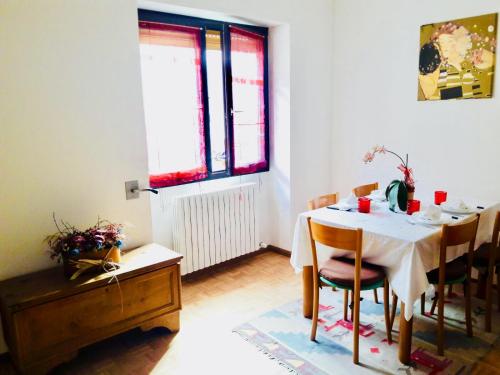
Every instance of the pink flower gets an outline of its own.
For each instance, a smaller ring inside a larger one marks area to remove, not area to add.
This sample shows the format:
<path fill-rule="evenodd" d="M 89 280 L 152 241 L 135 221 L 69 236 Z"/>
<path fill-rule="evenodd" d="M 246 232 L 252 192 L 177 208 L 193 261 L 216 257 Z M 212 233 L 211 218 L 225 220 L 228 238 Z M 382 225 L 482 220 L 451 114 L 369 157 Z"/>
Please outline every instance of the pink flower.
<path fill-rule="evenodd" d="M 377 145 L 372 148 L 372 152 L 367 152 L 362 160 L 366 163 L 373 161 L 376 154 L 379 153 L 384 154 L 386 153 L 386 149 L 385 146 L 379 146 Z"/>
<path fill-rule="evenodd" d="M 414 189 L 415 182 L 413 176 L 413 172 L 411 168 L 406 167 L 402 164 L 398 166 L 398 169 L 402 172 L 403 172 L 405 178 L 404 180 L 408 188 L 413 189 Z"/>
<path fill-rule="evenodd" d="M 384 154 L 389 153 L 397 157 L 402 163 L 397 167 L 404 175 L 404 181 L 409 191 L 414 191 L 415 187 L 415 182 L 413 177 L 413 173 L 412 169 L 408 167 L 408 155 L 406 155 L 406 161 L 399 155 L 390 150 L 386 149 L 385 146 L 379 146 L 377 145 L 373 147 L 371 153 L 370 151 L 366 153 L 363 159 L 365 164 L 373 161 L 376 154 L 379 153 Z M 449 28 L 453 28 L 453 24 L 444 25 Z"/>
<path fill-rule="evenodd" d="M 373 153 L 367 152 L 364 157 L 363 160 L 365 164 L 370 162 L 373 161 L 375 154 Z"/>
<path fill-rule="evenodd" d="M 385 154 L 386 151 L 385 146 L 380 146 L 376 145 L 378 146 L 374 146 L 373 151 L 374 155 L 376 153 L 380 153 Z"/>

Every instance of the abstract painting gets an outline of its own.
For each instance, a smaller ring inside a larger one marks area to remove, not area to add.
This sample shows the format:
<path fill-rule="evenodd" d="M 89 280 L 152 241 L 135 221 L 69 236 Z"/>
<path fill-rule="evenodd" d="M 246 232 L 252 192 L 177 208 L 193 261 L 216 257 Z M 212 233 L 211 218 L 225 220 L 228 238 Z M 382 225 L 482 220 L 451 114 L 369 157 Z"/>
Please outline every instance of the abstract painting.
<path fill-rule="evenodd" d="M 418 101 L 435 100 L 492 98 L 497 40 L 497 13 L 490 14 L 425 25 L 421 26 L 420 37 L 419 71 L 418 82 Z"/>

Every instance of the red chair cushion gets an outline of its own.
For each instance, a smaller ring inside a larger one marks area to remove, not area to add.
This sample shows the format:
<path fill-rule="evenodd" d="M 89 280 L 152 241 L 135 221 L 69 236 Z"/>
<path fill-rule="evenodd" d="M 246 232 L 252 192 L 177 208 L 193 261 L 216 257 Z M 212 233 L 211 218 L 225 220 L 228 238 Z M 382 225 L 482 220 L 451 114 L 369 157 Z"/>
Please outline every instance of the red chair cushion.
<path fill-rule="evenodd" d="M 354 289 L 354 282 L 355 266 L 354 259 L 340 257 L 338 258 L 331 258 L 322 264 L 320 267 L 319 275 L 325 279 L 339 286 L 349 289 Z M 360 275 L 362 289 L 383 281 L 385 277 L 385 272 L 382 267 L 363 262 L 362 263 Z"/>

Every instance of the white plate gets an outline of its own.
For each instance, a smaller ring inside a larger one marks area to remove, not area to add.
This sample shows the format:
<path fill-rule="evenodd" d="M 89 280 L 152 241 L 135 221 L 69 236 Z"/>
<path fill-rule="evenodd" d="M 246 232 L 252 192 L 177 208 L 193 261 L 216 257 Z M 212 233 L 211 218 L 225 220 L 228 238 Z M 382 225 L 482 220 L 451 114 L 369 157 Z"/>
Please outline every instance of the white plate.
<path fill-rule="evenodd" d="M 373 195 L 371 194 L 366 197 L 370 199 L 373 201 L 379 202 L 383 202 L 387 200 L 385 196 L 383 195 Z"/>
<path fill-rule="evenodd" d="M 424 212 L 417 212 L 410 216 L 412 221 L 419 224 L 436 225 L 440 225 L 447 224 L 451 222 L 451 216 L 444 214 L 442 214 L 440 218 L 436 220 L 431 219 L 427 217 L 426 217 Z"/>
<path fill-rule="evenodd" d="M 341 211 L 346 211 L 351 210 L 357 208 L 357 204 L 353 205 L 348 204 L 344 203 L 338 203 L 336 204 L 335 204 L 328 206 Z"/>
<path fill-rule="evenodd" d="M 475 210 L 469 207 L 466 209 L 461 208 L 452 206 L 452 205 L 444 203 L 442 203 L 441 206 L 442 210 L 446 212 L 457 214 L 471 214 L 475 212 Z"/>
<path fill-rule="evenodd" d="M 328 206 L 328 207 L 339 210 L 340 211 L 346 211 L 353 210 L 357 211 L 358 209 L 358 204 L 352 205 L 345 203 L 339 203 L 335 204 Z M 372 200 L 370 203 L 370 210 L 378 210 L 380 207 L 380 203 Z"/>

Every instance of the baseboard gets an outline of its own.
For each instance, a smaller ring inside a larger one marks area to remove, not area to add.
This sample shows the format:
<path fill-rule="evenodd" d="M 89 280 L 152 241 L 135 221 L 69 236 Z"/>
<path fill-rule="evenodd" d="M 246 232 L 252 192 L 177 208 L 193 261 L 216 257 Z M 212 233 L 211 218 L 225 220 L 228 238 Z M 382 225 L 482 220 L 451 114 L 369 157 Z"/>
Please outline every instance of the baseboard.
<path fill-rule="evenodd" d="M 238 264 L 242 262 L 265 252 L 270 251 L 268 248 L 260 248 L 253 252 L 239 256 L 217 264 L 195 271 L 185 275 L 181 275 L 182 282 L 189 281 L 207 276 L 213 274 L 230 267 Z"/>
<path fill-rule="evenodd" d="M 267 248 L 268 250 L 279 254 L 287 257 L 291 257 L 291 252 L 282 248 L 272 245 L 268 245 Z"/>

